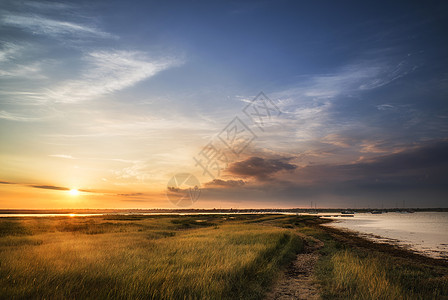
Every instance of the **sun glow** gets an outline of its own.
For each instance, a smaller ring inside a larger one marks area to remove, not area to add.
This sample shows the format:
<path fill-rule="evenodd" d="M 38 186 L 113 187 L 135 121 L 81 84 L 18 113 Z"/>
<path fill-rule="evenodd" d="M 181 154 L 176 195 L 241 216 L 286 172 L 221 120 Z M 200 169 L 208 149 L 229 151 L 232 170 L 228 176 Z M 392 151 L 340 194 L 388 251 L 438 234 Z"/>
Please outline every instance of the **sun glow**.
<path fill-rule="evenodd" d="M 79 195 L 79 191 L 76 189 L 72 189 L 69 191 L 70 195 L 75 196 Z"/>

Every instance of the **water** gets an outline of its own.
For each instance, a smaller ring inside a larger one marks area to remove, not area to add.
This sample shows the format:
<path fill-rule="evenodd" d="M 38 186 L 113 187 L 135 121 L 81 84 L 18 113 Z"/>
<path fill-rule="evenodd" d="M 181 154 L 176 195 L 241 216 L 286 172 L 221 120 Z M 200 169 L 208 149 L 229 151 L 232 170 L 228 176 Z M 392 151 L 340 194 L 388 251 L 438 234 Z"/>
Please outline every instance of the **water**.
<path fill-rule="evenodd" d="M 279 212 L 224 212 L 190 212 L 186 213 L 178 212 L 165 212 L 135 213 L 120 213 L 115 213 L 20 213 L 0 214 L 0 218 L 15 217 L 76 217 L 99 216 L 113 215 L 136 216 L 167 215 L 176 215 L 174 216 L 183 215 L 228 215 L 251 214 L 278 214 L 293 215 L 297 215 L 297 213 Z"/>
<path fill-rule="evenodd" d="M 360 213 L 350 218 L 341 217 L 333 218 L 335 221 L 327 225 L 332 227 L 346 229 L 357 232 L 362 236 L 377 242 L 388 243 L 394 244 L 430 257 L 448 259 L 448 212 L 417 212 L 415 213 L 388 213 L 380 214 Z"/>
<path fill-rule="evenodd" d="M 0 218 L 9 217 L 65 217 L 77 217 L 96 216 L 105 215 L 103 214 L 97 214 L 93 213 L 91 214 L 86 214 L 66 213 L 55 214 L 51 213 L 33 213 L 35 214 L 30 213 L 26 213 L 22 214 L 18 213 L 14 213 L 10 214 L 0 214 Z"/>

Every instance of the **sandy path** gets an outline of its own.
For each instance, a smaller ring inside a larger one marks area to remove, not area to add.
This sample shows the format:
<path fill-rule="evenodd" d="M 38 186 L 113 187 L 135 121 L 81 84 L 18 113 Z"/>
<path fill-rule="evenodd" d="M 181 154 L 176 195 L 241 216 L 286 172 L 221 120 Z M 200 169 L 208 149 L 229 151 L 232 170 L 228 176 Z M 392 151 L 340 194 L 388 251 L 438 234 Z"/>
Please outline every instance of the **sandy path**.
<path fill-rule="evenodd" d="M 314 268 L 319 256 L 317 249 L 323 246 L 322 242 L 316 239 L 305 236 L 304 239 L 308 241 L 305 249 L 305 253 L 298 254 L 296 258 L 283 273 L 275 285 L 272 291 L 267 295 L 266 299 L 277 299 L 281 300 L 292 299 L 320 299 L 319 285 L 315 282 L 314 273 Z"/>

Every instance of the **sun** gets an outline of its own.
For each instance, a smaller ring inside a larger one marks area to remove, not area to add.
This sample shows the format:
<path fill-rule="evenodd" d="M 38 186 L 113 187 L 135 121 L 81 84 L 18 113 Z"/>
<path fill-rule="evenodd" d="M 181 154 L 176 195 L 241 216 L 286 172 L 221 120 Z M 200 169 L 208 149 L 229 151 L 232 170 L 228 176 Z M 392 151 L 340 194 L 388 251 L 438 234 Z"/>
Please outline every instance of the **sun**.
<path fill-rule="evenodd" d="M 69 191 L 70 195 L 75 196 L 79 195 L 79 191 L 76 189 L 72 189 Z"/>

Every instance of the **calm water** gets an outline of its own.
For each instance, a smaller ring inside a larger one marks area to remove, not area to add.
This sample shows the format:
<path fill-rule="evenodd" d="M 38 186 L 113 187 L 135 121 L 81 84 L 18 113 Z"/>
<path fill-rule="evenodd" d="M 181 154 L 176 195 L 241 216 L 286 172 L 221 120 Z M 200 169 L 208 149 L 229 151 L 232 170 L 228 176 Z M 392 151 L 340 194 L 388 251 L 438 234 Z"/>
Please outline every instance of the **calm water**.
<path fill-rule="evenodd" d="M 0 218 L 11 217 L 71 217 L 79 217 L 94 216 L 117 215 L 136 216 L 143 215 L 141 216 L 160 215 L 231 215 L 248 214 L 247 212 L 203 212 L 193 213 L 165 212 L 158 213 L 156 212 L 149 213 L 93 213 L 89 214 L 73 213 L 58 213 L 60 214 L 52 213 L 27 213 L 23 214 L 19 213 L 4 214 L 0 214 Z M 297 213 L 273 212 L 251 212 L 250 214 L 278 214 L 297 215 Z"/>
<path fill-rule="evenodd" d="M 392 243 L 423 254 L 432 257 L 448 259 L 448 212 L 417 212 L 415 213 L 388 213 L 380 214 L 360 213 L 350 218 L 341 217 L 333 218 L 335 221 L 327 225 L 333 227 L 347 229 L 357 232 L 363 236 L 378 242 Z"/>
<path fill-rule="evenodd" d="M 42 214 L 38 213 L 34 214 L 17 214 L 13 213 L 15 214 L 0 214 L 0 218 L 3 217 L 64 217 L 62 216 L 69 217 L 74 217 L 76 216 L 81 217 L 90 216 L 94 216 L 105 215 L 103 214 L 78 214 L 72 213 L 50 214 L 52 213 L 46 214 Z"/>

